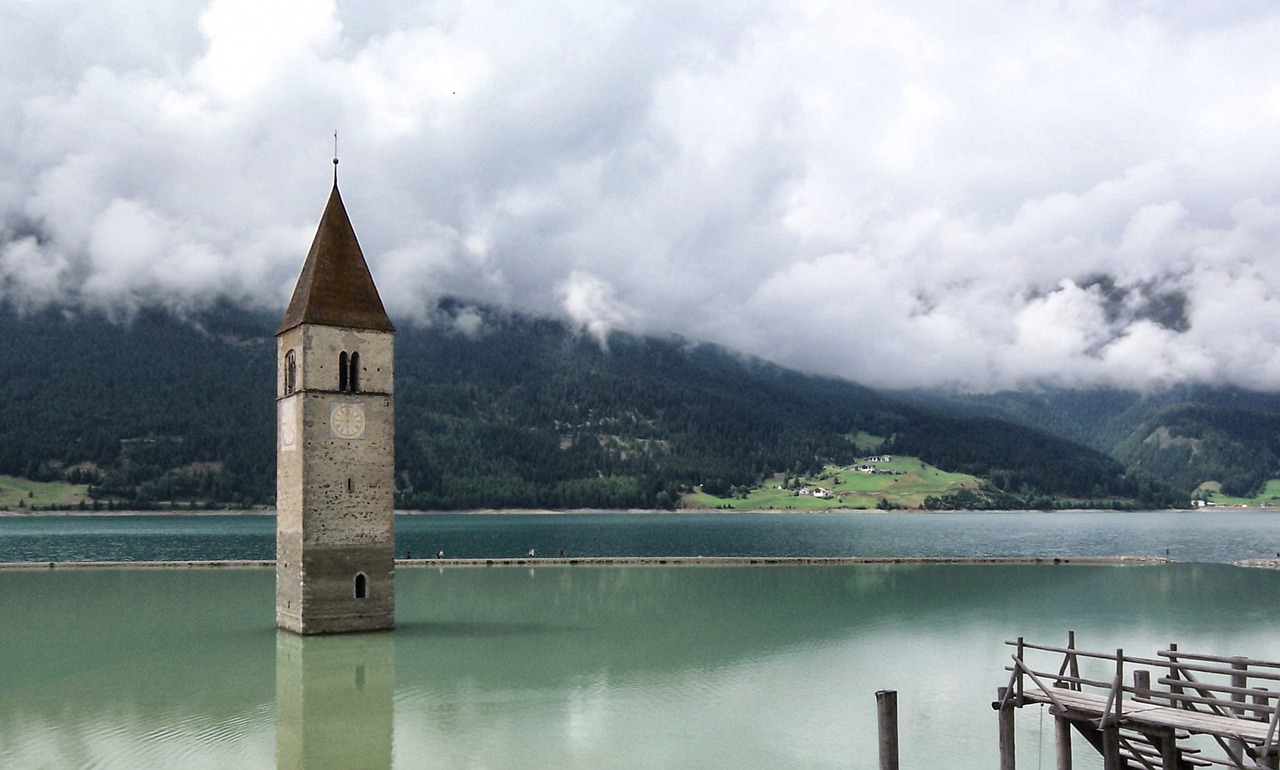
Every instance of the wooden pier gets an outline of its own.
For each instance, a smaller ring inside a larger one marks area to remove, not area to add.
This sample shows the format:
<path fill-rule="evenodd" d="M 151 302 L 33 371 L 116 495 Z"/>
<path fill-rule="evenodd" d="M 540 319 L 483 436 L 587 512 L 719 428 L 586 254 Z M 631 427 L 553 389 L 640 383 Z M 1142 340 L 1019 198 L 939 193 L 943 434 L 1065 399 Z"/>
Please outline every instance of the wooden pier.
<path fill-rule="evenodd" d="M 1174 643 L 1151 658 L 1127 656 L 1121 648 L 1112 653 L 1088 652 L 1078 649 L 1072 632 L 1065 647 L 1032 644 L 1021 639 L 1006 643 L 1014 648 L 1008 686 L 1000 688 L 993 708 L 999 712 L 1000 770 L 1015 770 L 1014 710 L 1029 704 L 1042 704 L 1053 717 L 1058 770 L 1072 770 L 1071 745 L 1073 734 L 1079 735 L 1102 755 L 1104 770 L 1188 770 L 1201 767 L 1275 770 L 1280 767 L 1280 738 L 1277 734 L 1280 663 L 1246 658 L 1193 654 L 1180 651 Z"/>

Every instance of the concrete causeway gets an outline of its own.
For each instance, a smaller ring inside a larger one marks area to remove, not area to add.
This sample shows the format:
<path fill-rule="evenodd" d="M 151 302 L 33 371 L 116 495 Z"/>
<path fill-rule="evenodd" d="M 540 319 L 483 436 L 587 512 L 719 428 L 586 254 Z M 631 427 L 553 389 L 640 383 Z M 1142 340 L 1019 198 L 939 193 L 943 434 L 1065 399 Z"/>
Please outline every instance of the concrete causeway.
<path fill-rule="evenodd" d="M 1176 563 L 1170 558 L 1142 556 L 1080 557 L 802 557 L 665 556 L 661 557 L 586 557 L 452 558 L 396 559 L 396 567 L 575 566 L 831 566 L 869 564 L 1008 565 L 1087 565 L 1140 566 Z M 212 560 L 208 561 L 118 561 L 0 562 L 0 569 L 109 568 L 269 568 L 275 566 L 275 560 Z"/>

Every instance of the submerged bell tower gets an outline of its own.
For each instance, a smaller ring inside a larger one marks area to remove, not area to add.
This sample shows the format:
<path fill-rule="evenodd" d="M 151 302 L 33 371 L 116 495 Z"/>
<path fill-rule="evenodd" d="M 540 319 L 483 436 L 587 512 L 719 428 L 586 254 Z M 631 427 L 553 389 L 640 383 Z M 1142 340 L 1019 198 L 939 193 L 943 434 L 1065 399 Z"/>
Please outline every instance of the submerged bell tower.
<path fill-rule="evenodd" d="M 393 327 L 385 311 L 338 190 L 335 158 L 334 185 L 286 312 L 277 332 L 277 516 L 276 619 L 279 627 L 302 635 L 389 629 L 394 626 L 394 484 Z"/>

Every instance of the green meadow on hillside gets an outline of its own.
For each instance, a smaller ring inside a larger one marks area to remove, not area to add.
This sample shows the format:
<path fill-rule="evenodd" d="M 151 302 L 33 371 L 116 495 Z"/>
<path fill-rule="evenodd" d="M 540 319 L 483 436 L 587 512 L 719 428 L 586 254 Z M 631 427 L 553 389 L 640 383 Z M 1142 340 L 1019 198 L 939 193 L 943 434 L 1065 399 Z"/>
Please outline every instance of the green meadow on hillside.
<path fill-rule="evenodd" d="M 61 508 L 79 506 L 82 502 L 87 506 L 93 504 L 87 493 L 87 486 L 58 481 L 50 482 L 39 482 L 7 475 L 0 475 L 0 510 L 17 511 L 29 510 L 34 507 L 47 508 L 51 506 Z"/>
<path fill-rule="evenodd" d="M 982 485 L 977 477 L 966 474 L 945 472 L 914 457 L 892 456 L 888 462 L 860 462 L 847 466 L 828 465 L 818 476 L 785 476 L 777 473 L 761 487 L 738 492 L 737 496 L 719 497 L 698 490 L 682 497 L 682 507 L 742 510 L 793 510 L 800 511 L 861 510 L 882 508 L 882 501 L 895 508 L 922 508 L 926 497 L 936 497 L 963 489 L 976 490 Z M 879 472 L 872 473 L 856 470 L 857 466 L 870 466 Z M 830 493 L 830 497 L 814 496 L 819 489 Z"/>
<path fill-rule="evenodd" d="M 1214 481 L 1206 482 L 1200 485 L 1192 495 L 1193 499 L 1202 499 L 1223 506 L 1274 507 L 1280 507 L 1280 479 L 1271 479 L 1266 482 L 1261 492 L 1253 497 L 1236 497 L 1223 494 L 1221 490 L 1221 483 Z"/>

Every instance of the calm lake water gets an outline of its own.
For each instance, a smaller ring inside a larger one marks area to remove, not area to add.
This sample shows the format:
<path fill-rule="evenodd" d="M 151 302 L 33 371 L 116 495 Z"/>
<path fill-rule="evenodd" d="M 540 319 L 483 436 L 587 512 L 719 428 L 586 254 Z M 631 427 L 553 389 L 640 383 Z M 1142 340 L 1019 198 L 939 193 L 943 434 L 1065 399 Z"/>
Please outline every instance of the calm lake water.
<path fill-rule="evenodd" d="M 397 515 L 396 520 L 397 555 L 426 557 L 442 550 L 448 557 L 505 558 L 525 556 L 530 548 L 547 557 L 564 548 L 568 556 L 803 556 L 943 557 L 1168 555 L 1178 561 L 1225 562 L 1280 554 L 1280 511 L 1235 511 L 1212 512 L 1058 513 L 1028 512 L 940 514 L 705 514 L 601 513 L 544 515 L 464 514 Z M 0 561 L 96 561 L 274 559 L 274 519 L 270 515 L 150 516 L 0 516 Z"/>
<path fill-rule="evenodd" d="M 0 768 L 20 768 L 813 767 L 875 768 L 875 690 L 899 690 L 903 767 L 987 770 L 997 762 L 996 721 L 989 704 L 1005 678 L 1006 638 L 1061 642 L 1073 628 L 1086 649 L 1152 652 L 1173 640 L 1190 650 L 1280 659 L 1280 573 L 1211 564 L 1130 567 L 894 564 L 809 567 L 417 567 L 398 570 L 398 627 L 394 632 L 306 640 L 273 630 L 273 572 L 268 569 L 76 569 L 0 571 Z M 1053 766 L 1052 722 L 1028 707 L 1018 716 L 1020 767 Z M 1101 767 L 1082 740 L 1076 742 L 1078 768 Z"/>
<path fill-rule="evenodd" d="M 1061 643 L 1072 629 L 1085 649 L 1150 654 L 1174 641 L 1189 651 L 1280 660 L 1280 572 L 1209 563 L 1275 554 L 1280 515 L 1243 512 L 1224 514 L 735 515 L 415 516 L 398 518 L 399 548 L 495 558 L 564 547 L 576 554 L 1024 555 L 1164 554 L 1190 562 L 1160 566 L 886 565 L 731 567 L 498 567 L 418 566 L 398 569 L 395 632 L 305 640 L 273 629 L 274 572 L 269 569 L 0 569 L 0 768 L 835 767 L 876 768 L 875 690 L 898 689 L 903 767 L 986 770 L 997 765 L 994 690 L 1006 682 L 1007 638 Z M 270 558 L 271 517 L 0 518 L 0 558 Z M 1018 719 L 1019 767 L 1053 766 L 1052 720 L 1028 707 Z M 1096 753 L 1077 740 L 1076 767 L 1101 768 Z"/>

